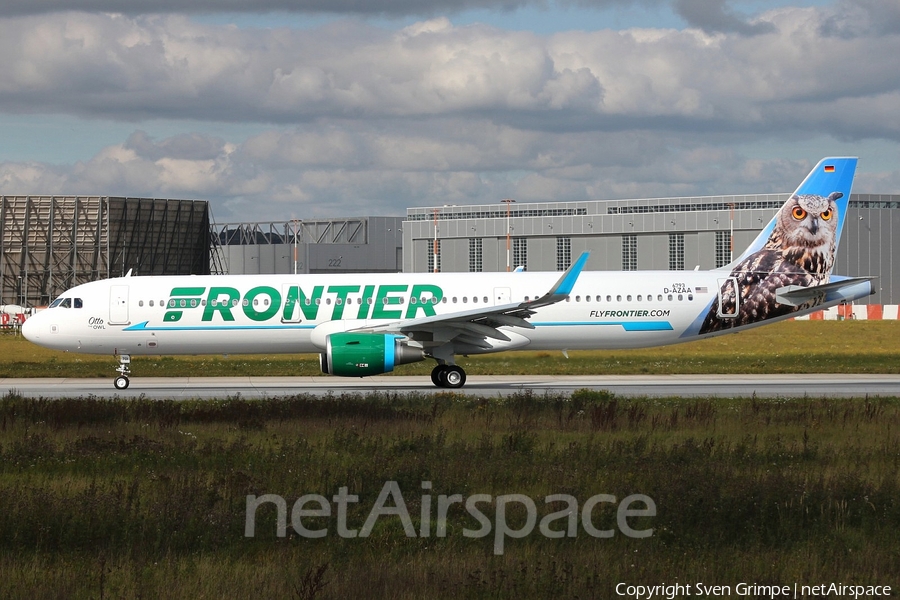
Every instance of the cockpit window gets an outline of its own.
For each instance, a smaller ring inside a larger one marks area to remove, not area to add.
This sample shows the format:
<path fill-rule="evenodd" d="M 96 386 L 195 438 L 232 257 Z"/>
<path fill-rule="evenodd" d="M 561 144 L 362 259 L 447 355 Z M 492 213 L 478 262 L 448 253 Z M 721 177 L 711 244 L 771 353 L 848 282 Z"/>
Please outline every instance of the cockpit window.
<path fill-rule="evenodd" d="M 72 308 L 81 309 L 83 306 L 83 302 L 81 298 L 66 298 L 60 297 L 55 300 L 50 304 L 48 308 L 53 308 L 57 307 L 64 308 Z"/>

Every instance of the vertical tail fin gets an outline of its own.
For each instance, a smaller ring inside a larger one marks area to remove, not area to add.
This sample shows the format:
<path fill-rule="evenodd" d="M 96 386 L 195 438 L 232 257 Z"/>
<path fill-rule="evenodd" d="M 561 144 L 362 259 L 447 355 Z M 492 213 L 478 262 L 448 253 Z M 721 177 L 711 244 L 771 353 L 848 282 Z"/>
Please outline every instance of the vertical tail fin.
<path fill-rule="evenodd" d="M 839 242 L 847 211 L 852 184 L 858 160 L 854 157 L 829 157 L 821 160 L 807 176 L 788 201 L 781 208 L 748 248 L 731 264 L 722 268 L 729 271 L 733 266 L 742 262 L 750 255 L 762 249 L 769 241 L 782 213 L 791 209 L 793 199 L 802 196 L 815 196 L 834 200 L 836 206 L 835 252 Z"/>
<path fill-rule="evenodd" d="M 867 288 L 862 286 L 850 292 L 832 289 L 828 286 L 839 240 L 846 216 L 852 182 L 857 164 L 857 158 L 827 158 L 820 161 L 738 260 L 724 268 L 729 272 L 718 279 L 719 291 L 705 315 L 698 318 L 700 334 L 753 325 L 771 319 L 811 310 L 816 306 L 866 292 Z"/>

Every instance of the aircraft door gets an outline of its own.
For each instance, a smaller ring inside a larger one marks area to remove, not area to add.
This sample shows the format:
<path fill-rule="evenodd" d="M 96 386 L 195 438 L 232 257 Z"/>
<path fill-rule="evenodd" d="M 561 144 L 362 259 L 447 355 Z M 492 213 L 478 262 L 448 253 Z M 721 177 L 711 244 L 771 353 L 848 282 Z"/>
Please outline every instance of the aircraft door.
<path fill-rule="evenodd" d="M 494 288 L 494 305 L 502 305 L 510 303 L 510 288 Z"/>
<path fill-rule="evenodd" d="M 110 287 L 109 308 L 109 325 L 127 325 L 129 322 L 128 299 L 129 287 L 126 285 L 114 285 Z"/>
<path fill-rule="evenodd" d="M 723 279 L 718 279 L 718 283 L 717 316 L 721 318 L 734 318 L 738 316 L 740 308 L 740 295 L 736 277 L 730 277 Z"/>
<path fill-rule="evenodd" d="M 284 304 L 281 321 L 283 323 L 298 323 L 302 321 L 303 315 L 301 311 L 296 284 L 282 284 L 282 297 Z M 291 295 L 292 288 L 294 288 L 294 295 Z"/>

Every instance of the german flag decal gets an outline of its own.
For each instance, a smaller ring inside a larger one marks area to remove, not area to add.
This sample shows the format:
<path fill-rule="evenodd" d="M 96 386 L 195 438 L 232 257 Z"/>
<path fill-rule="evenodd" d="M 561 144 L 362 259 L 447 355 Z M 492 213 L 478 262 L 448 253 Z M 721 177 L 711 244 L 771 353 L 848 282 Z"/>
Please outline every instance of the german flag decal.
<path fill-rule="evenodd" d="M 824 166 L 824 172 L 828 173 L 832 173 L 835 171 L 835 167 L 832 165 L 828 165 Z"/>

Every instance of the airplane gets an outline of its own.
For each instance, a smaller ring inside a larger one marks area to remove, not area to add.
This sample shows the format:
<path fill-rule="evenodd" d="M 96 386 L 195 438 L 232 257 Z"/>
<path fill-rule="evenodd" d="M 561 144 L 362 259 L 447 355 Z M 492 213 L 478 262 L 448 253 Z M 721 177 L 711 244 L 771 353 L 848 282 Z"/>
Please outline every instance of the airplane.
<path fill-rule="evenodd" d="M 127 276 L 82 284 L 67 291 L 25 322 L 21 332 L 27 339 L 42 346 L 67 351 L 118 356 L 116 389 L 129 387 L 131 355 L 175 355 L 261 353 L 319 353 L 322 372 L 338 376 L 361 377 L 391 372 L 399 365 L 431 359 L 436 361 L 430 379 L 439 388 L 461 388 L 467 376 L 454 357 L 514 350 L 564 350 L 635 348 L 673 344 L 734 332 L 806 314 L 873 294 L 872 277 L 843 277 L 831 275 L 858 159 L 834 156 L 820 161 L 749 247 L 731 264 L 709 271 L 585 271 L 589 253 L 583 253 L 565 272 L 158 276 Z"/>

